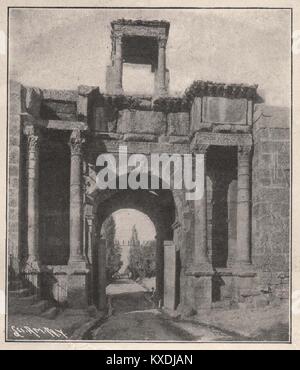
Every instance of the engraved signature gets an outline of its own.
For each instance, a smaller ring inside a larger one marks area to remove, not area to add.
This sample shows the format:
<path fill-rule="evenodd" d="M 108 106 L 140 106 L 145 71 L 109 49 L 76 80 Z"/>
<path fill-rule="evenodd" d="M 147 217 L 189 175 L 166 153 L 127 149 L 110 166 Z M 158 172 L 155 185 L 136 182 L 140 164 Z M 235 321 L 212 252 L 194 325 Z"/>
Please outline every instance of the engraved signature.
<path fill-rule="evenodd" d="M 64 339 L 68 339 L 68 336 L 64 333 L 62 329 L 52 329 L 47 327 L 33 328 L 35 327 L 25 326 L 20 327 L 14 326 L 10 326 L 10 328 L 15 338 L 26 338 L 33 335 L 37 338 L 41 338 L 45 336 L 57 339 L 63 338 Z"/>

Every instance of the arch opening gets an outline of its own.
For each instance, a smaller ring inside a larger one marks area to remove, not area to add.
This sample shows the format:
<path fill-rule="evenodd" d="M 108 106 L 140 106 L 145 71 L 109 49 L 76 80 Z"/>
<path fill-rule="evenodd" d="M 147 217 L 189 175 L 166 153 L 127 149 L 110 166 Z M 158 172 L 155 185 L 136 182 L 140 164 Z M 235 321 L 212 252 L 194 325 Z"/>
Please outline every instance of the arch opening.
<path fill-rule="evenodd" d="M 153 245 L 148 247 L 148 254 L 152 256 L 148 261 L 141 261 L 145 264 L 140 268 L 140 272 L 127 270 L 127 279 L 134 280 L 144 277 L 138 275 L 150 275 L 154 265 L 154 279 L 151 280 L 151 276 L 144 276 L 146 280 L 143 282 L 149 283 L 148 289 L 152 290 L 153 280 L 155 284 L 155 299 L 157 306 L 163 305 L 164 289 L 164 241 L 173 241 L 173 226 L 175 219 L 176 208 L 171 190 L 158 190 L 154 192 L 146 190 L 127 190 L 104 190 L 100 191 L 94 205 L 96 220 L 96 232 L 97 236 L 94 242 L 94 249 L 98 247 L 100 239 L 105 237 L 103 227 L 109 218 L 118 215 L 124 217 L 119 217 L 125 225 L 129 220 L 126 216 L 126 212 L 142 214 L 139 222 L 143 225 L 142 219 L 144 219 L 144 227 L 148 229 L 148 233 L 141 235 L 143 242 L 149 242 Z M 99 269 L 101 269 L 97 260 L 93 260 L 93 294 L 95 302 L 99 302 Z M 114 277 L 118 278 L 125 274 L 125 270 L 120 268 L 121 272 L 118 276 L 119 270 Z M 153 262 L 153 247 L 155 250 L 155 265 Z M 118 248 L 121 254 L 120 259 L 122 259 L 122 249 Z M 107 267 L 107 261 L 105 261 L 105 270 Z M 139 229 L 142 230 L 142 225 L 139 225 Z M 148 271 L 142 271 L 147 269 L 148 265 Z M 102 269 L 104 268 L 102 263 Z"/>

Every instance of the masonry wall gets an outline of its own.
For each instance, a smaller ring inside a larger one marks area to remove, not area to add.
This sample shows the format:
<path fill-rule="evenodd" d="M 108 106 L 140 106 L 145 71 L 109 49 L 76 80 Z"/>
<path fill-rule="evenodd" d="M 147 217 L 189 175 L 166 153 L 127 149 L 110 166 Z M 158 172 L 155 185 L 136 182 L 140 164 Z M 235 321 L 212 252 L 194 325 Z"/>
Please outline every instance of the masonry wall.
<path fill-rule="evenodd" d="M 24 93 L 22 85 L 13 81 L 10 85 L 9 94 L 9 125 L 8 129 L 9 133 L 8 154 L 8 159 L 9 163 L 8 170 L 9 181 L 8 186 L 8 244 L 9 264 L 17 274 L 19 270 L 19 263 L 18 259 L 20 254 L 21 228 L 20 220 L 22 212 L 21 209 L 21 191 L 22 181 L 21 164 L 22 160 L 21 143 L 22 134 L 21 133 L 21 118 L 20 114 L 22 111 L 22 100 L 21 98 Z"/>
<path fill-rule="evenodd" d="M 125 109 L 110 105 L 106 102 L 99 107 L 95 105 L 93 118 L 90 127 L 97 132 L 106 132 L 112 135 L 113 137 L 126 142 L 135 141 L 145 142 L 180 143 L 189 143 L 189 137 L 190 129 L 189 112 L 183 112 L 167 113 L 165 112 L 152 110 L 149 102 L 145 100 L 145 105 L 141 105 L 141 109 Z"/>
<path fill-rule="evenodd" d="M 254 148 L 252 167 L 252 251 L 253 264 L 258 272 L 258 283 L 261 291 L 269 291 L 280 297 L 287 297 L 289 276 L 289 237 L 290 181 L 289 177 L 290 173 L 290 118 L 288 109 L 262 106 L 255 113 L 253 130 Z"/>

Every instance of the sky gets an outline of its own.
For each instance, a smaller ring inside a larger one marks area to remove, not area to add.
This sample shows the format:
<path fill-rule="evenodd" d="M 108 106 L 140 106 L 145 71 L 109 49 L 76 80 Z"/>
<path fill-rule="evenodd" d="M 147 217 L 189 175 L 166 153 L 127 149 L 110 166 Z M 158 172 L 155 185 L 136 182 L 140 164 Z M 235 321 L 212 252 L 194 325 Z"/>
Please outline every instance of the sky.
<path fill-rule="evenodd" d="M 117 211 L 112 214 L 116 224 L 116 238 L 122 245 L 124 240 L 125 244 L 131 239 L 133 225 L 137 226 L 136 227 L 139 239 L 142 242 L 146 241 L 155 240 L 156 231 L 154 226 L 152 222 L 147 215 L 139 211 L 132 209 L 122 209 Z M 130 249 L 127 245 L 122 246 L 121 253 L 122 251 L 121 258 L 123 265 L 120 271 L 121 273 L 125 271 L 128 264 L 128 260 Z"/>
<path fill-rule="evenodd" d="M 181 94 L 195 79 L 208 80 L 217 82 L 258 84 L 260 94 L 268 105 L 289 106 L 290 99 L 290 10 L 251 10 L 247 9 L 237 10 L 200 9 L 196 10 L 114 9 L 10 9 L 10 32 L 9 37 L 10 77 L 26 85 L 45 88 L 74 89 L 81 84 L 101 87 L 100 91 L 105 91 L 105 70 L 110 61 L 110 21 L 120 18 L 141 19 L 165 19 L 171 23 L 167 51 L 167 66 L 170 71 L 170 93 L 176 95 Z M 129 66 L 124 70 L 124 84 L 133 91 L 149 88 L 150 84 L 145 70 L 140 70 L 139 74 Z"/>
<path fill-rule="evenodd" d="M 122 209 L 113 213 L 113 217 L 116 223 L 116 238 L 122 244 L 123 240 L 126 242 L 130 240 L 132 233 L 132 229 L 135 224 L 138 234 L 140 242 L 154 240 L 156 233 L 155 228 L 152 222 L 147 215 L 139 211 L 132 209 Z M 126 220 L 126 222 L 123 221 Z"/>

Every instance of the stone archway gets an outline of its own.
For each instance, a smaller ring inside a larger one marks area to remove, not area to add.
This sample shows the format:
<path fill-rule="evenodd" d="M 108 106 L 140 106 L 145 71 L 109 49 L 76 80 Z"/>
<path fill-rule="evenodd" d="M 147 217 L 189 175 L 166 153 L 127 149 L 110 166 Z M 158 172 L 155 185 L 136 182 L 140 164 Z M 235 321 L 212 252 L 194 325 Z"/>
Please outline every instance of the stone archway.
<path fill-rule="evenodd" d="M 155 191 L 141 190 L 133 190 L 128 189 L 124 190 L 106 190 L 98 191 L 93 201 L 94 229 L 93 248 L 99 248 L 101 237 L 100 233 L 101 227 L 106 218 L 116 211 L 121 209 L 128 208 L 134 209 L 142 212 L 150 218 L 156 230 L 156 239 L 157 243 L 156 250 L 156 287 L 158 298 L 163 302 L 164 290 L 164 241 L 172 241 L 174 237 L 174 233 L 173 229 L 176 217 L 176 207 L 172 192 L 171 190 L 159 190 Z M 92 294 L 94 303 L 103 307 L 103 302 L 100 301 L 106 297 L 99 297 L 99 279 L 98 262 L 95 257 L 92 261 Z M 177 291 L 179 291 L 179 279 L 178 284 Z"/>

